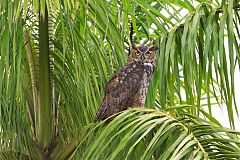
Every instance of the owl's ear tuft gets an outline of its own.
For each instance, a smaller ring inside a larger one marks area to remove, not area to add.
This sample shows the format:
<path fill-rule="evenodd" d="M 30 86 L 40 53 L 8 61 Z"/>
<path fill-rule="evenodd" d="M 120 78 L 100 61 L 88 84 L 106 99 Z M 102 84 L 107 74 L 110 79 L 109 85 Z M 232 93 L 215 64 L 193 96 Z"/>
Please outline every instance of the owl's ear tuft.
<path fill-rule="evenodd" d="M 149 49 L 149 51 L 154 51 L 159 49 L 159 47 L 157 46 L 151 46 Z"/>
<path fill-rule="evenodd" d="M 136 49 L 136 51 L 138 47 L 136 43 L 132 43 L 132 49 Z"/>

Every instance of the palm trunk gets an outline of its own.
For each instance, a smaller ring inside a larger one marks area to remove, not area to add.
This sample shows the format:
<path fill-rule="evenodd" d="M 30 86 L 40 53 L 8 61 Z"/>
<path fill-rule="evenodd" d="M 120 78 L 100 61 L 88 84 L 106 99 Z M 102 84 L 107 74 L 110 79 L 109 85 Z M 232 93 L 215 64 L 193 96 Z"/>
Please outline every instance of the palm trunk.
<path fill-rule="evenodd" d="M 40 105 L 38 113 L 39 124 L 37 130 L 38 135 L 37 136 L 38 142 L 41 147 L 42 148 L 46 150 L 50 145 L 52 140 L 53 134 L 53 126 L 51 100 L 51 93 L 50 72 L 49 51 L 49 43 L 48 22 L 48 14 L 46 6 L 45 7 L 45 16 L 40 13 L 39 14 L 39 65 L 40 69 L 39 78 L 40 102 Z"/>

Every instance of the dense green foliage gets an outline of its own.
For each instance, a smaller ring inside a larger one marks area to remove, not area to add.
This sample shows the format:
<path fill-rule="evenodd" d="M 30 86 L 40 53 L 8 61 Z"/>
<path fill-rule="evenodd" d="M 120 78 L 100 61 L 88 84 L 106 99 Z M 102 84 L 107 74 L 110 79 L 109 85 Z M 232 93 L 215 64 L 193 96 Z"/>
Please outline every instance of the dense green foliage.
<path fill-rule="evenodd" d="M 238 0 L 210 1 L 201 0 L 197 1 L 187 1 L 176 0 L 172 1 L 134 0 L 111 1 L 97 0 L 55 0 L 51 1 L 41 0 L 2 0 L 0 6 L 0 159 L 69 159 L 199 159 L 240 159 L 240 149 L 239 132 L 235 131 L 234 114 L 238 114 L 237 105 L 235 99 L 234 72 L 239 71 L 240 63 L 239 49 L 240 39 L 240 5 Z M 107 81 L 115 71 L 125 64 L 130 47 L 132 42 L 147 44 L 157 44 L 160 48 L 158 55 L 158 62 L 147 97 L 146 109 L 134 109 L 123 112 L 113 121 L 106 125 L 103 121 L 93 125 L 92 121 L 99 106 L 104 93 L 104 87 Z M 226 129 L 216 120 L 212 114 L 213 107 L 219 107 L 223 104 L 227 109 L 231 129 Z"/>

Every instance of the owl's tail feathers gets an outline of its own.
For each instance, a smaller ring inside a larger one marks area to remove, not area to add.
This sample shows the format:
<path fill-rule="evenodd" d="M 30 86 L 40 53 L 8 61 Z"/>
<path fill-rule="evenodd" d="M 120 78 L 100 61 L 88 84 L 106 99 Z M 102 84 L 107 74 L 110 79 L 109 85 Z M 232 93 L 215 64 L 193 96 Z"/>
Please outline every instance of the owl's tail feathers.
<path fill-rule="evenodd" d="M 99 121 L 100 121 L 100 116 L 99 112 L 98 112 L 95 117 L 93 121 L 95 123 Z"/>
<path fill-rule="evenodd" d="M 108 123 L 115 117 L 110 117 L 111 115 L 113 115 L 113 113 L 111 109 L 111 107 L 109 107 L 109 105 L 108 101 L 104 98 L 102 103 L 97 113 L 96 114 L 96 115 L 93 121 L 94 123 L 105 120 L 106 119 L 109 118 L 107 119 L 109 120 L 105 121 Z"/>
<path fill-rule="evenodd" d="M 104 98 L 100 107 L 97 113 L 96 114 L 96 115 L 93 121 L 95 122 L 93 123 L 95 123 L 102 120 L 106 119 L 108 116 L 107 101 L 104 99 L 106 98 Z"/>
<path fill-rule="evenodd" d="M 101 105 L 101 106 L 96 115 L 93 121 L 94 121 L 95 124 L 97 122 L 103 120 L 106 118 L 106 110 L 104 106 L 105 105 Z"/>
<path fill-rule="evenodd" d="M 110 123 L 114 119 L 115 116 L 112 116 L 112 117 L 101 117 L 101 116 L 98 116 L 98 114 L 95 117 L 93 121 L 95 123 L 99 122 L 100 121 L 106 120 L 105 122 L 105 124 L 107 124 Z M 106 119 L 107 119 L 107 120 Z"/>

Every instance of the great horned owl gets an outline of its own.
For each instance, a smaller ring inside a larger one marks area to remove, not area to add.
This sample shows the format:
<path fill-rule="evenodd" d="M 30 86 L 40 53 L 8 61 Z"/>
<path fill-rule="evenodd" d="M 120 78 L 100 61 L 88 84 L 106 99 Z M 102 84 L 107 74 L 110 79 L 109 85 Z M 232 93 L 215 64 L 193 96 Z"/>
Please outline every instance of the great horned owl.
<path fill-rule="evenodd" d="M 129 108 L 144 107 L 147 91 L 149 84 L 150 80 L 151 80 L 156 61 L 156 50 L 158 50 L 158 46 L 151 46 L 149 47 L 145 45 L 136 46 L 138 45 L 134 44 L 133 43 L 131 51 L 128 58 L 127 64 L 122 67 L 118 72 L 116 72 L 108 82 L 106 86 L 105 93 L 102 103 L 95 117 L 94 122 L 105 119 L 118 112 L 125 110 Z"/>

